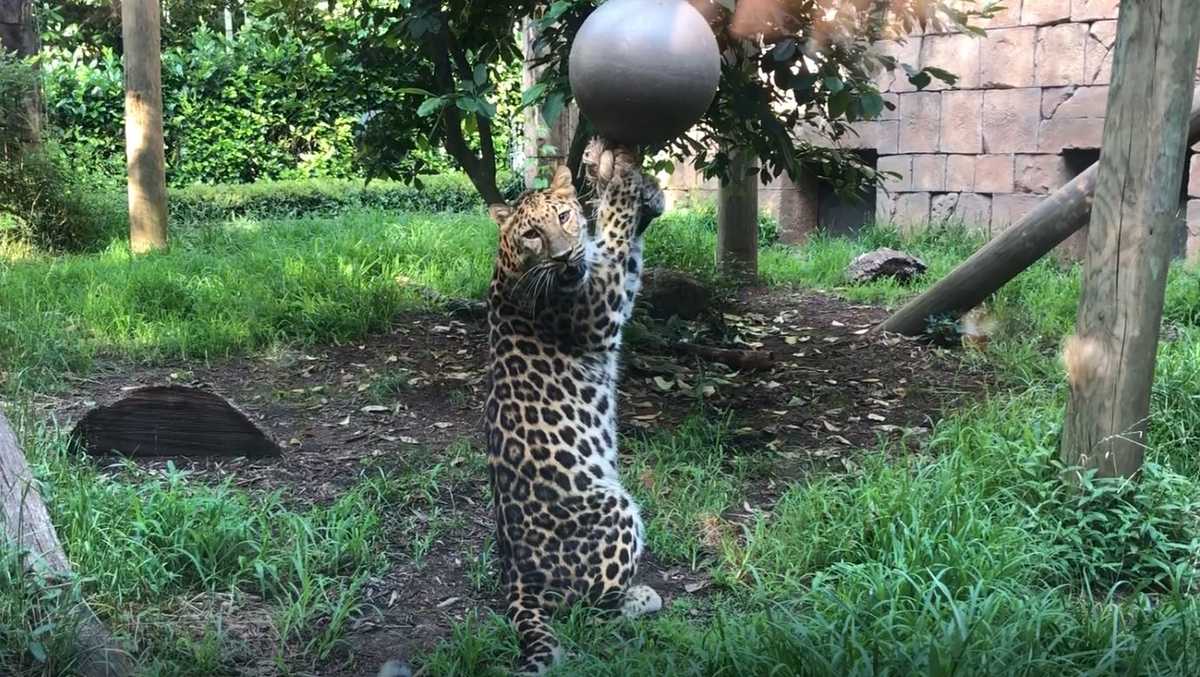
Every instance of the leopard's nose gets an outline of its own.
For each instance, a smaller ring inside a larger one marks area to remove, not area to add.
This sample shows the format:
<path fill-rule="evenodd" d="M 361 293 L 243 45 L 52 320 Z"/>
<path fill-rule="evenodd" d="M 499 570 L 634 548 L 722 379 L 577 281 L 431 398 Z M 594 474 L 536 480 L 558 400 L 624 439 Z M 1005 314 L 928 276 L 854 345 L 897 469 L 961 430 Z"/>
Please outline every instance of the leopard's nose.
<path fill-rule="evenodd" d="M 550 256 L 551 260 L 557 263 L 562 263 L 564 264 L 569 262 L 572 254 L 572 250 L 568 248 L 556 253 L 552 253 Z"/>

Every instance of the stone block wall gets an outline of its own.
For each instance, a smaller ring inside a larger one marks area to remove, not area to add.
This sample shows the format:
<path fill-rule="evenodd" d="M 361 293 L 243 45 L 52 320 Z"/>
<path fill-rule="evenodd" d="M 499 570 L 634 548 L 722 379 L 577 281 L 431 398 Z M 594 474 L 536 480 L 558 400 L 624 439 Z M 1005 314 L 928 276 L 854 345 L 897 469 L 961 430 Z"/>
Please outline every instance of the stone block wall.
<path fill-rule="evenodd" d="M 878 193 L 876 219 L 908 226 L 955 219 L 994 235 L 1029 212 L 1044 197 L 1070 180 L 1082 168 L 1071 162 L 1070 151 L 1095 151 L 1100 149 L 1115 33 L 1117 0 L 1014 0 L 997 16 L 986 22 L 986 39 L 954 34 L 913 35 L 904 43 L 881 43 L 882 50 L 910 63 L 942 68 L 960 77 L 952 87 L 936 83 L 926 91 L 916 92 L 901 74 L 883 74 L 877 83 L 880 89 L 896 96 L 899 130 L 895 154 L 879 148 L 879 169 L 907 173 L 906 178 L 889 183 L 890 194 Z"/>
<path fill-rule="evenodd" d="M 922 91 L 915 91 L 901 70 L 879 74 L 876 84 L 896 109 L 884 112 L 881 119 L 854 124 L 856 133 L 839 141 L 845 147 L 875 151 L 879 169 L 899 174 L 876 193 L 875 219 L 909 227 L 955 219 L 994 236 L 1028 213 L 1044 197 L 1065 184 L 1096 157 L 1101 144 L 1116 33 L 1118 0 L 1005 0 L 1006 9 L 985 23 L 986 39 L 957 34 L 917 34 L 903 42 L 883 42 L 877 46 L 903 63 L 940 67 L 960 77 L 952 87 L 936 81 Z M 779 218 L 785 238 L 797 242 L 819 225 L 819 209 L 814 181 L 782 181 L 763 187 L 761 202 Z M 1192 157 L 1186 213 L 1190 234 L 1186 251 L 1200 259 L 1200 160 Z M 713 192 L 716 186 L 673 176 L 673 196 Z M 1082 255 L 1086 235 L 1079 233 L 1061 247 L 1060 254 Z"/>

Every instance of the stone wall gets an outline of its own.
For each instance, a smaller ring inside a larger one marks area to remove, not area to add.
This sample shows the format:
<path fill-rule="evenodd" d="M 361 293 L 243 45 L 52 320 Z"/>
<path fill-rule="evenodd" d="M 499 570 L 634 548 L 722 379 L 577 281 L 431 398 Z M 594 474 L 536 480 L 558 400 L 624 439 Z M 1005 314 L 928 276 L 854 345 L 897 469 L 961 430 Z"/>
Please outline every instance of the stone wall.
<path fill-rule="evenodd" d="M 1029 212 L 1041 199 L 1070 180 L 1095 159 L 1100 148 L 1116 32 L 1117 0 L 1006 0 L 1007 9 L 985 23 L 986 39 L 960 34 L 915 34 L 903 43 L 881 42 L 880 48 L 903 63 L 940 67 L 960 77 L 952 88 L 936 81 L 923 91 L 915 91 L 901 70 L 880 75 L 876 84 L 894 106 L 877 120 L 855 124 L 857 134 L 841 140 L 843 147 L 867 149 L 878 153 L 878 169 L 900 174 L 876 194 L 875 219 L 909 227 L 953 219 L 995 235 Z M 762 187 L 762 203 L 779 217 L 787 240 L 799 241 L 819 223 L 814 181 L 784 181 Z M 1186 250 L 1200 257 L 1200 160 L 1192 158 L 1186 214 L 1191 233 Z M 674 196 L 705 194 L 715 187 L 679 171 L 670 181 Z M 1068 255 L 1080 255 L 1085 236 L 1080 232 L 1062 248 Z"/>

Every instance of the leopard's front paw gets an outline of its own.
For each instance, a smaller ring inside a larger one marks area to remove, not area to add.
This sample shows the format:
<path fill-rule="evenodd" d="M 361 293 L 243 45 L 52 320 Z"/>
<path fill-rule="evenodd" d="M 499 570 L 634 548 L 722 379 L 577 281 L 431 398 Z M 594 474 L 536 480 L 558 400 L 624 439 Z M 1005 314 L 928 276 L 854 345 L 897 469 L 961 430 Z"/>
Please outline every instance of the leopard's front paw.
<path fill-rule="evenodd" d="M 590 141 L 583 154 L 582 163 L 588 180 L 598 189 L 603 189 L 614 180 L 623 179 L 640 170 L 640 162 L 636 151 L 629 147 L 617 144 L 597 136 Z"/>

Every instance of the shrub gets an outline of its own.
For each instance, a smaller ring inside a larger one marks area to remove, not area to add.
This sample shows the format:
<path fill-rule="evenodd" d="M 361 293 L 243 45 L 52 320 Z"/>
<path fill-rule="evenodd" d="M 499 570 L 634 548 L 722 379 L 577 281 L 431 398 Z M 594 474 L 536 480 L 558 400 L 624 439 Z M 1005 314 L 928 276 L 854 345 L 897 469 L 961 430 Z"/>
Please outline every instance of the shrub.
<path fill-rule="evenodd" d="M 46 248 L 63 249 L 80 248 L 94 242 L 106 211 L 94 206 L 82 190 L 77 174 L 54 145 L 30 144 L 22 125 L 12 124 L 22 113 L 26 94 L 34 84 L 29 66 L 22 61 L 0 55 L 0 240 L 20 242 Z"/>
<path fill-rule="evenodd" d="M 232 41 L 208 30 L 198 30 L 186 46 L 166 49 L 162 56 L 164 124 L 168 182 L 175 187 L 197 182 L 245 183 L 262 179 L 354 176 L 353 126 L 357 112 L 336 94 L 336 71 L 299 39 L 285 37 L 277 41 L 268 40 L 263 33 L 245 29 Z M 124 172 L 123 122 L 124 98 L 120 56 L 106 49 L 99 58 L 84 62 L 69 58 L 48 61 L 44 69 L 48 113 L 68 154 L 94 163 L 114 176 Z"/>

